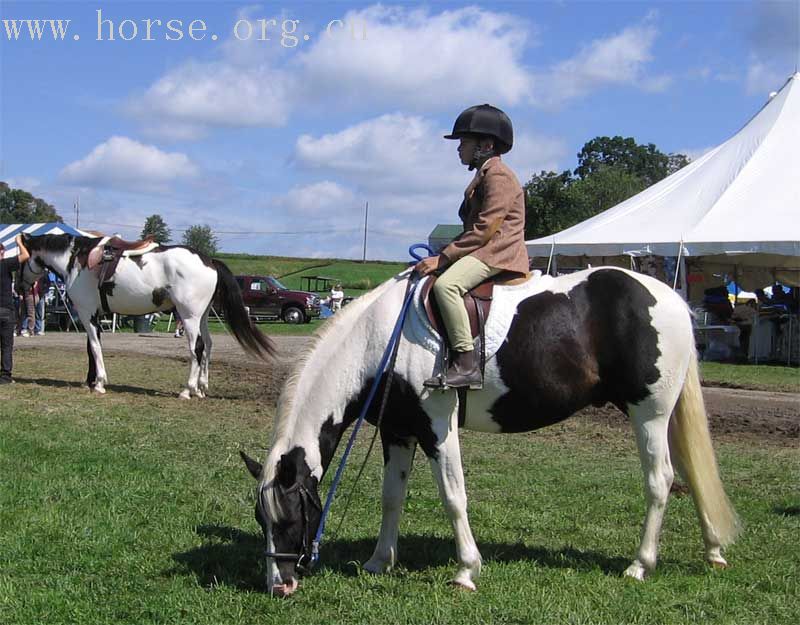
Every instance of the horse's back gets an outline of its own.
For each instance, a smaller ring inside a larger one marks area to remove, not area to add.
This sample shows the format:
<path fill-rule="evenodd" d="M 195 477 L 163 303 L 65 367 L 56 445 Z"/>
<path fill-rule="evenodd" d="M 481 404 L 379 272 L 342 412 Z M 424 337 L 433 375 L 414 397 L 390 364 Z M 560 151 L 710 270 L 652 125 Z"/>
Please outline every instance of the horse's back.
<path fill-rule="evenodd" d="M 623 409 L 648 397 L 661 377 L 674 375 L 673 370 L 665 371 L 665 362 L 674 370 L 677 352 L 685 352 L 691 331 L 690 313 L 682 300 L 665 285 L 651 278 L 616 268 L 597 268 L 554 279 L 548 288 L 521 301 L 504 345 L 498 350 L 496 360 L 501 380 L 508 390 L 494 402 L 490 412 L 505 432 L 535 429 L 564 419 L 589 404 L 601 405 L 609 401 Z"/>

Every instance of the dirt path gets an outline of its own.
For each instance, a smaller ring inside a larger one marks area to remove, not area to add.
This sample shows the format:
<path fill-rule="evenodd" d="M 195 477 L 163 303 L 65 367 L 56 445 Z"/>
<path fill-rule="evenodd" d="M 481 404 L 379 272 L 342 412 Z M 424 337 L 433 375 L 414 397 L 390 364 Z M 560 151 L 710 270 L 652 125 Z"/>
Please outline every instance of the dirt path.
<path fill-rule="evenodd" d="M 800 394 L 708 387 L 703 390 L 712 430 L 716 436 L 740 438 L 744 435 L 788 445 L 800 446 Z M 278 350 L 276 361 L 265 363 L 246 355 L 230 335 L 214 334 L 213 340 L 212 368 L 222 362 L 232 367 L 265 372 L 266 383 L 275 386 L 273 396 L 277 397 L 279 388 L 293 366 L 297 356 L 311 341 L 310 337 L 272 336 Z M 103 348 L 109 352 L 130 352 L 183 360 L 190 358 L 185 339 L 174 338 L 171 334 L 156 334 L 108 333 L 103 335 Z M 74 333 L 53 333 L 41 337 L 19 338 L 15 340 L 15 348 L 65 349 L 85 351 L 85 335 Z M 625 416 L 613 408 L 587 408 L 582 412 L 583 416 L 617 427 L 629 427 Z"/>

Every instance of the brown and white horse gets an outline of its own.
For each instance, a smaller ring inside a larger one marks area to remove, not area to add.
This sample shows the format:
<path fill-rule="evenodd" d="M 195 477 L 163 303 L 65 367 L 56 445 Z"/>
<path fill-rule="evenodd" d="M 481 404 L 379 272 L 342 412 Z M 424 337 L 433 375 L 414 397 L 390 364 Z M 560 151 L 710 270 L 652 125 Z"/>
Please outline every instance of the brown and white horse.
<path fill-rule="evenodd" d="M 220 261 L 208 258 L 188 247 L 157 245 L 152 251 L 133 257 L 121 258 L 111 281 L 102 285 L 109 312 L 127 315 L 141 315 L 176 308 L 183 321 L 190 357 L 190 370 L 187 386 L 180 393 L 180 398 L 203 397 L 208 393 L 209 363 L 212 343 L 208 325 L 208 317 L 212 299 L 217 296 L 221 312 L 239 344 L 248 352 L 259 357 L 266 357 L 273 352 L 272 342 L 252 325 L 242 300 L 240 289 L 229 269 Z M 49 268 L 65 283 L 67 292 L 86 331 L 89 366 L 86 383 L 95 392 L 104 393 L 107 380 L 101 345 L 99 317 L 104 313 L 98 271 L 85 265 L 88 254 L 102 244 L 103 238 L 77 237 L 66 234 L 36 236 L 24 235 L 23 242 L 30 253 L 30 259 L 20 268 L 20 283 L 26 290 Z"/>
<path fill-rule="evenodd" d="M 724 567 L 721 549 L 734 540 L 739 524 L 720 481 L 701 392 L 690 313 L 684 302 L 665 283 L 618 268 L 596 268 L 557 278 L 541 277 L 522 285 L 495 288 L 493 307 L 487 322 L 487 358 L 484 389 L 470 392 L 461 423 L 456 392 L 426 389 L 422 382 L 436 371 L 438 345 L 417 300 L 411 308 L 401 341 L 381 434 L 384 452 L 383 517 L 376 548 L 364 568 L 375 573 L 387 572 L 396 564 L 399 521 L 416 445 L 427 455 L 455 536 L 458 567 L 454 582 L 474 590 L 482 561 L 470 528 L 458 436 L 459 427 L 488 432 L 525 432 L 559 422 L 587 405 L 611 402 L 630 417 L 636 436 L 644 478 L 647 507 L 639 550 L 625 574 L 640 580 L 656 566 L 658 536 L 676 465 L 691 489 L 703 534 L 706 561 Z M 409 275 L 406 271 L 351 304 L 329 322 L 282 391 L 272 444 L 264 465 L 242 454 L 250 471 L 258 480 L 256 515 L 265 536 L 267 552 L 307 555 L 321 517 L 318 487 L 344 432 L 358 416 L 401 307 Z M 298 588 L 298 570 L 293 558 L 268 558 L 268 585 L 274 594 L 289 595 Z M 377 409 L 372 408 L 366 419 L 375 421 Z M 333 357 L 339 365 L 334 369 L 325 366 Z"/>

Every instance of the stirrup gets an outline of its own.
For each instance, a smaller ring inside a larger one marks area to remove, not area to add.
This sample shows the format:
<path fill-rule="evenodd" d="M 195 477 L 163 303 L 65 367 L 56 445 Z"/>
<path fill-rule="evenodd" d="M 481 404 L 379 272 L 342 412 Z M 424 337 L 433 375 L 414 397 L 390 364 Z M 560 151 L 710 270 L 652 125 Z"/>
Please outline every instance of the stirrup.
<path fill-rule="evenodd" d="M 443 373 L 438 373 L 433 376 L 427 379 L 423 382 L 423 386 L 427 388 L 438 389 L 443 390 L 447 388 L 445 382 L 445 377 Z"/>

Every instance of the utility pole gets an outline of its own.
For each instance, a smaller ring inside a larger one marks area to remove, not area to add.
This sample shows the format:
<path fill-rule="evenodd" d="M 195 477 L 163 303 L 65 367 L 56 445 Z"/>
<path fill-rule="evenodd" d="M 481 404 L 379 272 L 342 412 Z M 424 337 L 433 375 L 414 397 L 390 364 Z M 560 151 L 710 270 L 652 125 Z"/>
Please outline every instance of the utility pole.
<path fill-rule="evenodd" d="M 362 262 L 366 262 L 367 238 L 368 214 L 368 200 L 365 205 L 364 233 L 363 248 L 363 253 Z"/>
<path fill-rule="evenodd" d="M 79 229 L 79 216 L 80 212 L 79 199 L 79 194 L 76 198 L 74 205 L 75 213 L 75 227 Z"/>

